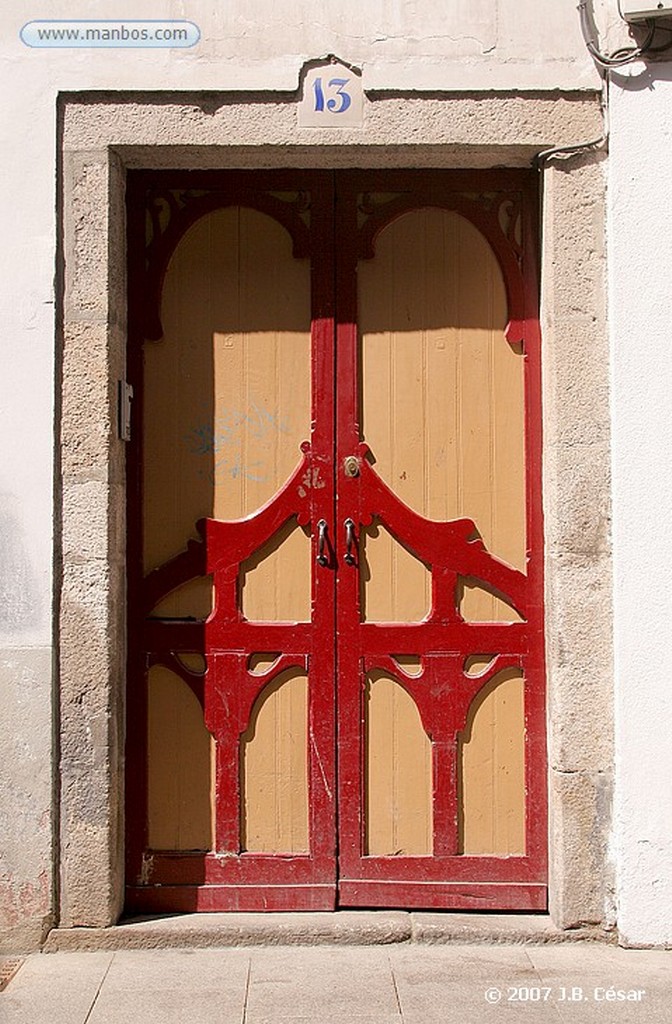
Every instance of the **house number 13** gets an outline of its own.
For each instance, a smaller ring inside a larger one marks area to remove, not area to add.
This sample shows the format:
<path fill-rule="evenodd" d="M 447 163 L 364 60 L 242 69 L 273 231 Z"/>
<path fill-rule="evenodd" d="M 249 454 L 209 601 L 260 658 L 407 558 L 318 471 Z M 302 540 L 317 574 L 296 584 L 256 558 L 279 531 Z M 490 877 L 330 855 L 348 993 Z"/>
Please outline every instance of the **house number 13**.
<path fill-rule="evenodd" d="M 351 80 L 346 78 L 331 78 L 326 85 L 328 92 L 335 91 L 335 95 L 326 98 L 322 77 L 316 77 L 313 84 L 314 100 L 314 112 L 322 112 L 326 109 L 332 113 L 337 114 L 344 113 L 351 105 L 351 95 L 345 90 Z"/>

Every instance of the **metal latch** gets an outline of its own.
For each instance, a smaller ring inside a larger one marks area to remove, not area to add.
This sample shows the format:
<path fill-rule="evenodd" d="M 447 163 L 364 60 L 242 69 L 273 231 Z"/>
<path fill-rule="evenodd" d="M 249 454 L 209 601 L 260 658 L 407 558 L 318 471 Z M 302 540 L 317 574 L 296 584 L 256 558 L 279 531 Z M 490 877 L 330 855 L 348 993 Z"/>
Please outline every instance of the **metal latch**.
<path fill-rule="evenodd" d="M 130 442 L 131 438 L 131 404 L 133 396 L 133 387 L 127 381 L 121 380 L 118 383 L 118 422 L 119 438 L 124 441 Z"/>

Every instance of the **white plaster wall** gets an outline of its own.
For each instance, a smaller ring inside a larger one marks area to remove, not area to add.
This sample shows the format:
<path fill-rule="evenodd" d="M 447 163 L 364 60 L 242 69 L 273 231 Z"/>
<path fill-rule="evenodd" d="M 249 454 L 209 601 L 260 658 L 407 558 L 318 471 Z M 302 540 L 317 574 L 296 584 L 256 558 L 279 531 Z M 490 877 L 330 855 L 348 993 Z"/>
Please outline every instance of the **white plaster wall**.
<path fill-rule="evenodd" d="M 636 66 L 629 75 L 614 75 L 611 91 L 611 132 L 608 204 L 609 263 L 612 379 L 613 537 L 615 590 L 616 775 L 615 850 L 618 880 L 618 920 L 622 943 L 633 945 L 672 944 L 672 689 L 667 661 L 672 635 L 672 178 L 672 63 Z"/>
<path fill-rule="evenodd" d="M 10 646 L 43 645 L 50 641 L 51 446 L 53 414 L 51 359 L 53 349 L 55 214 L 56 97 L 61 90 L 295 90 L 299 71 L 304 60 L 333 51 L 364 68 L 364 89 L 461 90 L 595 89 L 599 80 L 583 46 L 573 0 L 410 0 L 292 0 L 280 5 L 271 0 L 228 0 L 224 5 L 197 0 L 144 0 L 133 5 L 132 17 L 190 19 L 201 28 L 201 41 L 191 49 L 46 49 L 25 47 L 18 35 L 23 24 L 29 19 L 118 19 L 123 9 L 116 0 L 72 0 L 65 10 L 62 0 L 43 0 L 38 6 L 7 4 L 0 9 L 0 71 L 3 100 L 0 110 L 0 157 L 3 173 L 0 207 L 3 241 L 0 265 L 3 284 L 0 313 L 2 327 L 1 436 L 16 439 L 0 449 L 0 513 L 6 523 L 16 522 L 13 547 L 23 547 L 23 584 L 33 596 L 28 609 L 0 619 L 0 643 Z"/>
<path fill-rule="evenodd" d="M 0 7 L 0 165 L 3 171 L 0 192 L 0 360 L 0 700 L 0 908 L 0 930 L 15 927 L 25 917 L 47 923 L 52 903 L 51 851 L 52 837 L 52 678 L 51 674 L 54 390 L 57 155 L 56 108 L 58 92 L 98 90 L 293 90 L 303 61 L 332 51 L 363 67 L 364 89 L 529 91 L 595 89 L 600 81 L 584 49 L 573 0 L 294 0 L 279 5 L 273 0 L 139 0 L 130 7 L 115 0 L 69 0 L 41 0 L 40 4 L 8 3 Z M 20 27 L 29 19 L 117 18 L 132 11 L 132 18 L 189 19 L 201 28 L 201 42 L 192 49 L 28 49 L 19 38 Z M 615 0 L 597 0 L 597 8 L 613 7 Z"/>
<path fill-rule="evenodd" d="M 574 0 L 328 0 L 289 0 L 281 5 L 271 0 L 229 0 L 221 4 L 198 0 L 140 0 L 129 8 L 115 0 L 73 0 L 66 6 L 59 0 L 45 0 L 35 7 L 26 4 L 4 5 L 0 18 L 5 56 L 17 71 L 45 88 L 49 82 L 60 89 L 293 89 L 296 85 L 298 69 L 306 59 L 333 51 L 364 68 L 364 88 L 460 89 L 560 89 L 595 88 L 596 75 L 583 46 Z M 187 19 L 200 26 L 201 41 L 192 49 L 108 50 L 28 50 L 17 38 L 21 26 L 30 19 Z M 615 6 L 616 0 L 595 0 L 596 11 Z"/>
<path fill-rule="evenodd" d="M 0 71 L 3 100 L 0 110 L 0 156 L 3 172 L 0 207 L 3 241 L 0 263 L 3 284 L 0 310 L 2 357 L 0 436 L 15 439 L 0 449 L 0 513 L 6 523 L 16 523 L 13 545 L 23 547 L 23 583 L 32 596 L 29 608 L 12 617 L 0 616 L 0 643 L 15 647 L 50 643 L 51 483 L 53 404 L 52 362 L 54 310 L 56 100 L 59 91 L 100 90 L 290 90 L 297 88 L 299 69 L 306 59 L 333 51 L 364 68 L 364 89 L 477 89 L 522 90 L 595 88 L 599 81 L 583 46 L 573 2 L 562 0 L 459 0 L 448 4 L 441 0 L 320 0 L 291 0 L 281 5 L 271 0 L 228 0 L 224 5 L 197 0 L 145 0 L 132 6 L 132 17 L 190 19 L 201 28 L 201 41 L 191 49 L 46 49 L 26 47 L 18 37 L 22 25 L 29 19 L 118 19 L 125 8 L 115 0 L 71 0 L 66 10 L 61 0 L 43 0 L 39 5 L 7 4 L 0 9 Z"/>

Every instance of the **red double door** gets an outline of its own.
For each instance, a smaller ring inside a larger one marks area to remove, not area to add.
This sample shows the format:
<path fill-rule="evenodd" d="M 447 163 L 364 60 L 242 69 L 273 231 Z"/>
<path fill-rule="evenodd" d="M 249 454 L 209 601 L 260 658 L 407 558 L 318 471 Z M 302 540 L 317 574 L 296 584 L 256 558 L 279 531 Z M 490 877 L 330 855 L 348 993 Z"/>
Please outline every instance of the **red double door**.
<path fill-rule="evenodd" d="M 135 396 L 129 467 L 128 907 L 137 910 L 279 910 L 366 906 L 525 909 L 545 908 L 546 835 L 538 334 L 534 272 L 534 182 L 525 172 L 141 172 L 129 178 L 130 370 Z"/>

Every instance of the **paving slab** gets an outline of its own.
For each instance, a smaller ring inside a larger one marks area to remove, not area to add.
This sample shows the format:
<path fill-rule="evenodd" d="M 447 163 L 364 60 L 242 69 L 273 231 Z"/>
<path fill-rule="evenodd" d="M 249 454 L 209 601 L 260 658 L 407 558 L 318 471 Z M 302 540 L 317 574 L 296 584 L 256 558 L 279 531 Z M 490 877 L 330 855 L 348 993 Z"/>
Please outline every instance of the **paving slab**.
<path fill-rule="evenodd" d="M 115 953 L 99 995 L 86 1024 L 209 1024 L 216 1021 L 225 1024 L 243 1024 L 250 969 L 250 953 L 247 949 L 194 950 L 123 951 Z"/>
<path fill-rule="evenodd" d="M 83 1024 L 95 1002 L 112 960 L 112 954 L 104 952 L 91 953 L 74 953 L 64 957 L 52 958 L 37 954 L 27 957 L 20 969 L 0 995 L 0 1022 L 6 1024 Z"/>
<path fill-rule="evenodd" d="M 30 955 L 0 995 L 0 1024 L 230 1024 L 501 1024 L 506 1021 L 545 1024 L 666 1024 L 672 1020 L 672 951 L 630 950 L 590 943 L 532 945 L 430 944 L 407 942 L 364 947 L 351 945 L 297 945 L 207 949 L 179 949 L 43 954 Z M 641 993 L 641 997 L 619 998 L 621 992 Z"/>
<path fill-rule="evenodd" d="M 405 1024 L 448 1024 L 474 1021 L 483 1024 L 512 1020 L 512 1003 L 498 995 L 510 986 L 523 986 L 527 988 L 538 985 L 538 975 L 523 946 L 465 946 L 451 945 L 438 947 L 410 946 L 388 951 Z M 548 1020 L 547 1007 L 531 1005 L 525 1007 L 525 1021 L 534 1024 Z M 489 998 L 494 993 L 494 1002 Z"/>
<path fill-rule="evenodd" d="M 345 1014 L 337 1008 L 331 1010 L 325 1007 L 317 1017 L 314 1012 L 309 1016 L 281 1016 L 274 1015 L 255 1020 L 255 1024 L 302 1024 L 400 1024 L 401 1018 L 397 1015 L 390 1017 L 375 1015 L 355 1015 Z M 245 1024 L 249 1024 L 250 1018 L 246 1017 Z M 464 1024 L 464 1020 L 459 1023 Z"/>
<path fill-rule="evenodd" d="M 392 971 L 384 946 L 357 950 L 333 947 L 329 949 L 273 949 L 255 951 L 252 959 L 245 1022 L 249 1024 L 278 1024 L 304 1018 L 324 1024 L 341 1024 L 345 1020 L 375 1020 L 403 1024 Z"/>
<path fill-rule="evenodd" d="M 169 989 L 189 989 L 207 992 L 246 991 L 250 967 L 250 953 L 248 949 L 226 949 L 217 950 L 145 950 L 140 958 L 135 951 L 122 951 L 115 953 L 105 979 L 105 992 L 160 992 Z"/>
<path fill-rule="evenodd" d="M 102 990 L 85 1024 L 243 1024 L 245 1009 L 245 991 L 244 987 L 236 994 L 229 992 L 224 996 L 220 993 L 168 988 L 164 991 L 125 993 Z"/>
<path fill-rule="evenodd" d="M 539 975 L 542 989 L 549 989 L 562 1021 L 580 1024 L 606 1020 L 616 1021 L 620 1024 L 643 1024 L 672 1020 L 672 951 L 655 950 L 651 951 L 627 950 L 617 947 L 592 946 L 588 948 L 565 947 L 561 949 L 529 948 L 527 952 Z"/>
<path fill-rule="evenodd" d="M 425 943 L 488 944 L 550 944 L 584 942 L 617 943 L 616 931 L 608 931 L 596 926 L 589 926 L 573 929 L 559 929 L 547 914 L 533 914 L 459 913 L 447 911 L 415 911 L 411 913 L 412 941 Z"/>

